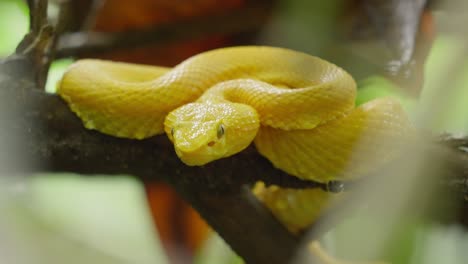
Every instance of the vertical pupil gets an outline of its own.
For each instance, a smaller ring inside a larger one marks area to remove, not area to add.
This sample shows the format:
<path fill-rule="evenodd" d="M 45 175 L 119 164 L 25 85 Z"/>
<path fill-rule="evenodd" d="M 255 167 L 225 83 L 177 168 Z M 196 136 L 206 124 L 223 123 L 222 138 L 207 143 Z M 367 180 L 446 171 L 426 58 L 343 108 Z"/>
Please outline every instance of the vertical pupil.
<path fill-rule="evenodd" d="M 218 139 L 222 137 L 224 134 L 224 127 L 222 124 L 218 127 L 217 134 Z"/>

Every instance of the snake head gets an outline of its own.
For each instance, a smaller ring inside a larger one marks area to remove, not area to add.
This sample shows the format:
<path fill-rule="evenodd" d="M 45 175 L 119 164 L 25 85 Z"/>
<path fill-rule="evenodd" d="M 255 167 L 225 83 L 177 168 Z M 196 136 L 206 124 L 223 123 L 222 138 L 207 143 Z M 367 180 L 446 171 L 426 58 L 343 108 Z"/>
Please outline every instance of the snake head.
<path fill-rule="evenodd" d="M 169 138 L 174 144 L 175 150 L 180 159 L 188 165 L 203 165 L 215 160 L 233 155 L 239 152 L 248 146 L 254 138 L 259 128 L 259 120 L 257 112 L 251 107 L 247 105 L 234 103 L 220 103 L 198 102 L 184 105 L 176 109 L 169 113 L 165 120 L 165 131 Z"/>

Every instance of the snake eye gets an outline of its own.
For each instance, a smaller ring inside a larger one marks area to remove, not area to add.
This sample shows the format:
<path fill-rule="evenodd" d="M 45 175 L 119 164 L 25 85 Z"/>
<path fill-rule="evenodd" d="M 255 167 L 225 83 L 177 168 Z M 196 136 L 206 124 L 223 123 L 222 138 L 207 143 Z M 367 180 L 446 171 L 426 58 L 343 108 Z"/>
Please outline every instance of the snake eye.
<path fill-rule="evenodd" d="M 171 128 L 171 136 L 174 137 L 174 128 Z"/>
<path fill-rule="evenodd" d="M 223 136 L 225 132 L 224 129 L 224 125 L 222 124 L 220 124 L 217 131 L 217 138 L 219 139 Z"/>

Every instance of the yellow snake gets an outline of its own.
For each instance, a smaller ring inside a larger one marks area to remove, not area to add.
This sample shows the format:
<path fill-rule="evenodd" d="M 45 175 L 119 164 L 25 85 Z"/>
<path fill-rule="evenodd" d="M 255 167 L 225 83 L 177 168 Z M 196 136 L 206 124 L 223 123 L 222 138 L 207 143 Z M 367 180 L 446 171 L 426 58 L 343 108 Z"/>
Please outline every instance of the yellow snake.
<path fill-rule="evenodd" d="M 303 53 L 281 48 L 257 46 L 246 46 L 219 49 L 205 52 L 187 59 L 172 69 L 96 60 L 81 60 L 72 65 L 64 75 L 58 88 L 58 92 L 88 128 L 118 137 L 141 139 L 165 133 L 174 144 L 177 155 L 188 165 L 200 165 L 238 153 L 253 142 L 259 152 L 271 161 L 274 166 L 292 175 L 321 182 L 350 179 L 363 175 L 385 162 L 394 155 L 394 143 L 408 132 L 411 126 L 399 103 L 390 98 L 378 99 L 355 108 L 356 85 L 352 77 L 338 66 L 318 58 Z M 259 188 L 256 195 L 272 204 L 276 203 L 278 192 Z M 300 222 L 294 230 L 305 226 Z M 314 197 L 321 191 L 312 191 Z"/>

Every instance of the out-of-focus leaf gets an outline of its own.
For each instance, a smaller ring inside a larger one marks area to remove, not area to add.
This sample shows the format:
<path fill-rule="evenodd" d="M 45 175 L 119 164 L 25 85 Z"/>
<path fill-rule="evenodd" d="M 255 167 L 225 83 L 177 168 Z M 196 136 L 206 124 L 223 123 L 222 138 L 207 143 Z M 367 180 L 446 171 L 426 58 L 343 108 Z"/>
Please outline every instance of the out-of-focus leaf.
<path fill-rule="evenodd" d="M 381 235 L 386 232 L 382 227 L 379 221 L 379 216 L 375 216 L 372 212 L 369 212 L 364 209 L 359 209 L 357 213 L 352 215 L 340 224 L 333 230 L 326 235 L 322 240 L 324 244 L 332 255 L 350 261 L 352 260 L 361 262 L 372 263 L 370 259 L 363 259 L 362 256 L 364 255 L 368 256 L 373 249 L 374 245 L 380 243 L 383 237 Z M 394 264 L 399 264 L 408 263 L 414 254 L 416 238 L 415 237 L 417 230 L 421 227 L 421 223 L 414 219 L 410 219 L 393 231 L 387 243 L 384 259 Z M 360 238 L 359 243 L 350 243 L 349 237 Z"/>
<path fill-rule="evenodd" d="M 376 75 L 367 78 L 359 82 L 358 85 L 359 88 L 356 100 L 356 105 L 360 105 L 366 102 L 376 98 L 383 97 L 393 97 L 398 99 L 401 103 L 407 112 L 410 113 L 415 104 L 415 100 L 404 94 L 396 85 L 386 78 L 381 76 Z"/>
<path fill-rule="evenodd" d="M 6 222 L 12 241 L 19 241 L 13 249 L 17 252 L 21 252 L 22 257 L 33 257 L 35 261 L 15 262 L 8 263 L 113 263 L 124 264 L 143 263 L 167 263 L 166 257 L 157 238 L 157 233 L 153 227 L 148 210 L 145 204 L 144 192 L 140 183 L 130 177 L 110 178 L 85 178 L 69 175 L 38 176 L 28 184 L 18 186 L 18 195 L 10 199 L 7 208 L 0 207 L 1 214 Z"/>
<path fill-rule="evenodd" d="M 56 86 L 58 82 L 62 77 L 67 68 L 74 61 L 71 59 L 60 59 L 62 60 L 57 60 L 52 63 L 49 69 L 47 81 L 45 88 L 47 92 L 54 93 L 56 90 Z"/>
<path fill-rule="evenodd" d="M 431 113 L 423 118 L 429 123 L 429 128 L 437 132 L 464 133 L 468 132 L 468 95 L 468 61 L 464 58 L 459 57 L 464 44 L 462 40 L 454 37 L 442 36 L 436 40 L 426 65 L 426 74 L 425 87 L 421 96 L 421 104 L 422 114 Z M 458 60 L 466 60 L 460 64 L 464 68 L 454 69 L 458 72 L 447 72 L 451 64 Z M 440 107 L 441 111 L 431 111 L 436 107 Z"/>
<path fill-rule="evenodd" d="M 452 264 L 460 264 L 465 263 L 468 258 L 468 251 L 466 250 L 468 246 L 468 236 L 466 232 L 463 228 L 456 226 L 446 226 L 430 225 L 423 228 L 419 228 L 416 236 L 417 240 L 415 244 L 417 245 L 414 251 L 414 256 L 409 263 L 414 264 L 424 263 L 425 264 L 437 264 L 441 263 Z"/>
<path fill-rule="evenodd" d="M 17 0 L 2 0 L 0 3 L 0 57 L 6 56 L 14 52 L 16 47 L 23 37 L 27 32 L 29 27 L 29 22 L 28 9 L 25 1 Z"/>
<path fill-rule="evenodd" d="M 213 235 L 205 242 L 204 246 L 200 251 L 196 257 L 195 264 L 240 264 L 244 263 L 241 258 L 236 255 L 217 234 L 213 233 Z"/>

